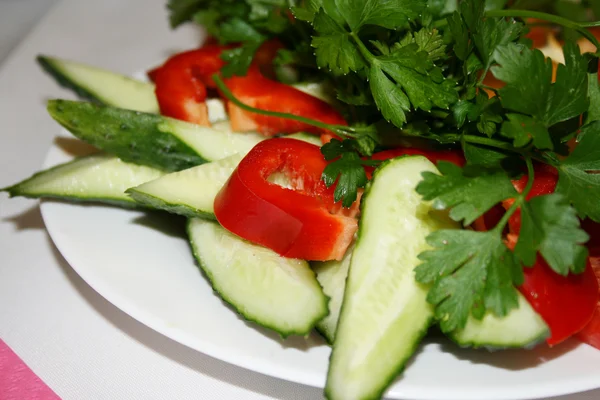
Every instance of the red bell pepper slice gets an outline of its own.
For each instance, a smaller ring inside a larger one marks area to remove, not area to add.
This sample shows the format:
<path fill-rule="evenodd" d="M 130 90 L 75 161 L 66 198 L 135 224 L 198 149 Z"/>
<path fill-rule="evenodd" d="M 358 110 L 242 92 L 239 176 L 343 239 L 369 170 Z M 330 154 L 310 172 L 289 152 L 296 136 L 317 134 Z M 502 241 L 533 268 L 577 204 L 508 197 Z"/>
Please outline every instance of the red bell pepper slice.
<path fill-rule="evenodd" d="M 325 123 L 337 125 L 348 125 L 341 114 L 330 105 L 322 100 L 301 91 L 291 86 L 266 78 L 256 66 L 251 66 L 246 76 L 234 76 L 225 80 L 225 84 L 235 97 L 245 104 L 258 109 L 291 114 L 305 117 Z M 280 133 L 291 133 L 303 131 L 310 133 L 319 134 L 328 131 L 295 120 L 273 117 L 244 110 L 229 101 L 227 107 L 231 122 L 232 130 L 237 131 L 251 131 L 255 130 L 265 135 L 270 136 Z"/>
<path fill-rule="evenodd" d="M 534 181 L 531 189 L 526 198 L 528 201 L 534 197 L 553 193 L 558 181 L 558 171 L 553 167 L 546 164 L 536 164 L 534 171 L 535 175 Z M 519 209 L 509 218 L 509 229 L 511 233 L 519 234 L 521 221 L 521 210 Z M 518 192 L 522 192 L 526 187 L 528 180 L 528 176 L 524 175 L 518 180 L 512 181 L 513 185 Z M 512 199 L 508 199 L 503 202 L 503 206 L 507 209 L 513 204 L 514 200 Z"/>
<path fill-rule="evenodd" d="M 206 126 L 210 125 L 208 119 L 208 110 L 205 102 L 207 97 L 207 87 L 215 87 L 210 77 L 221 69 L 225 63 L 219 56 L 226 47 L 212 44 L 198 49 L 177 54 L 166 61 L 164 65 L 151 71 L 152 77 L 156 86 L 155 91 L 161 114 L 167 116 Z"/>
<path fill-rule="evenodd" d="M 577 338 L 585 343 L 597 348 L 600 349 L 600 299 L 597 304 L 596 309 L 589 323 L 577 334 Z M 598 281 L 600 287 L 600 257 L 594 256 L 589 258 L 594 272 Z"/>
<path fill-rule="evenodd" d="M 531 268 L 524 268 L 525 283 L 518 288 L 535 310 L 549 326 L 552 335 L 546 340 L 550 346 L 558 344 L 582 330 L 590 321 L 597 306 L 599 298 L 598 282 L 588 258 L 588 263 L 585 270 L 582 274 L 570 274 L 564 277 L 552 271 L 543 258 L 538 255 L 536 262 Z M 550 194 L 554 192 L 558 179 L 557 170 L 549 165 L 535 165 L 535 176 L 531 190 L 527 196 L 528 200 L 537 196 Z M 509 247 L 514 247 L 520 231 L 521 221 L 521 212 L 519 208 L 509 219 L 509 229 L 510 233 L 507 238 Z M 522 192 L 528 181 L 528 177 L 524 176 L 512 183 L 517 191 Z M 514 200 L 503 201 L 503 206 L 507 209 L 511 206 Z"/>
<path fill-rule="evenodd" d="M 210 125 L 208 119 L 208 110 L 205 102 L 207 98 L 207 88 L 216 88 L 212 76 L 220 71 L 226 63 L 220 58 L 223 51 L 236 45 L 223 46 L 215 44 L 210 44 L 201 48 L 177 54 L 166 61 L 164 65 L 150 71 L 149 75 L 155 83 L 155 91 L 161 114 L 167 116 L 206 126 Z M 282 47 L 280 42 L 272 40 L 263 44 L 256 53 L 253 62 L 245 76 L 233 76 L 224 80 L 225 84 L 235 97 L 243 103 L 258 109 L 292 114 L 331 124 L 346 125 L 346 122 L 339 112 L 325 102 L 292 87 L 267 78 L 273 74 L 271 62 Z M 232 129 L 236 131 L 257 131 L 268 136 L 280 133 L 293 133 L 302 131 L 320 134 L 327 131 L 301 122 L 249 112 L 238 107 L 229 101 L 227 106 Z"/>
<path fill-rule="evenodd" d="M 257 145 L 245 156 L 215 199 L 214 206 L 215 215 L 220 224 L 231 232 L 249 241 L 270 248 L 284 257 L 323 261 L 342 258 L 357 229 L 357 222 L 355 218 L 331 214 L 334 207 L 333 187 L 327 188 L 321 179 L 321 175 L 327 164 L 322 155 L 318 146 L 293 139 L 277 138 L 264 141 Z M 291 190 L 268 181 L 268 177 L 277 172 L 285 174 L 291 184 Z"/>
<path fill-rule="evenodd" d="M 547 343 L 552 346 L 560 343 L 585 328 L 591 320 L 593 315 L 597 308 L 598 300 L 598 281 L 589 261 L 584 272 L 580 274 L 570 274 L 565 277 L 554 272 L 539 255 L 536 264 L 531 268 L 524 268 L 525 281 L 523 285 L 518 288 L 534 309 L 544 320 L 550 328 L 551 336 L 547 339 Z"/>

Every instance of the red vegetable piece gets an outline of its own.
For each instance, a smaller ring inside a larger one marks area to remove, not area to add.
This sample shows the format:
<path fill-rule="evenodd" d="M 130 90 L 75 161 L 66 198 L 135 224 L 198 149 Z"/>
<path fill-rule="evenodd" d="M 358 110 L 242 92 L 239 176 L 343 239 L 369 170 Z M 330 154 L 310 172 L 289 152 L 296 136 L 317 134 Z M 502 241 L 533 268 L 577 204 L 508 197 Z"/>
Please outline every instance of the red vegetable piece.
<path fill-rule="evenodd" d="M 336 207 L 333 195 L 333 187 L 327 188 L 321 179 L 321 175 L 327 164 L 322 155 L 318 146 L 293 139 L 277 138 L 264 141 L 255 146 L 241 162 L 215 199 L 214 206 L 216 218 L 223 227 L 235 234 L 254 243 L 265 246 L 286 257 L 310 260 L 329 260 L 342 258 L 357 229 L 357 222 L 355 218 L 331 214 Z M 283 173 L 289 180 L 292 188 L 288 189 L 267 180 L 273 173 Z"/>
<path fill-rule="evenodd" d="M 495 227 L 501 219 L 505 212 L 505 209 L 499 203 L 489 210 L 482 216 L 475 221 L 472 226 L 474 230 L 484 232 L 489 230 Z"/>
<path fill-rule="evenodd" d="M 518 289 L 549 326 L 551 333 L 551 337 L 547 339 L 547 343 L 552 346 L 560 343 L 583 329 L 590 321 L 597 308 L 599 295 L 598 281 L 589 261 L 584 272 L 580 274 L 570 274 L 565 277 L 554 272 L 539 255 L 536 264 L 531 268 L 524 268 L 525 282 Z M 600 339 L 600 329 L 595 332 Z"/>
<path fill-rule="evenodd" d="M 217 45 L 209 45 L 199 49 L 183 52 L 172 57 L 161 67 L 152 71 L 152 76 L 156 86 L 155 91 L 161 114 L 167 116 L 206 126 L 210 125 L 208 119 L 208 111 L 205 101 L 207 97 L 207 87 L 214 87 L 211 76 L 224 66 L 224 61 L 219 57 L 225 47 Z"/>
<path fill-rule="evenodd" d="M 589 260 L 584 273 L 561 276 L 553 271 L 539 254 L 536 263 L 530 268 L 524 268 L 525 282 L 519 289 L 535 310 L 544 320 L 550 328 L 551 336 L 546 342 L 550 345 L 556 345 L 582 330 L 591 319 L 598 302 L 598 283 Z M 558 175 L 555 168 L 547 165 L 537 164 L 535 168 L 535 176 L 532 188 L 527 197 L 528 200 L 534 197 L 553 193 L 558 180 Z M 509 218 L 509 226 L 508 245 L 512 248 L 516 244 L 521 224 L 520 208 Z M 525 176 L 520 179 L 512 182 L 517 191 L 522 192 L 527 184 L 529 178 Z M 515 202 L 511 199 L 503 202 L 503 206 L 507 209 Z"/>
<path fill-rule="evenodd" d="M 558 171 L 553 167 L 546 164 L 536 164 L 534 171 L 534 180 L 531 191 L 527 195 L 526 199 L 529 200 L 534 197 L 553 193 L 558 181 Z M 509 232 L 517 234 L 520 232 L 521 220 L 521 210 L 519 209 L 509 218 Z M 520 194 L 525 188 L 528 181 L 528 176 L 526 174 L 518 180 L 512 181 L 514 187 Z M 514 203 L 514 199 L 508 199 L 502 203 L 505 209 L 508 209 Z"/>
<path fill-rule="evenodd" d="M 235 76 L 225 80 L 225 84 L 235 97 L 245 104 L 263 110 L 294 114 L 329 124 L 348 125 L 340 113 L 330 105 L 322 100 L 301 91 L 291 86 L 264 77 L 256 66 L 252 66 L 245 77 Z M 329 131 L 297 121 L 248 112 L 229 102 L 227 107 L 231 122 L 232 129 L 236 131 L 249 131 L 256 130 L 265 135 L 270 136 L 280 133 L 292 133 L 301 131 L 318 134 Z"/>
<path fill-rule="evenodd" d="M 597 348 L 600 349 L 600 300 L 599 300 L 595 311 L 590 322 L 586 325 L 582 331 L 577 334 L 577 338 L 585 343 Z M 600 257 L 590 257 L 591 264 L 594 271 L 597 279 L 600 285 Z"/>

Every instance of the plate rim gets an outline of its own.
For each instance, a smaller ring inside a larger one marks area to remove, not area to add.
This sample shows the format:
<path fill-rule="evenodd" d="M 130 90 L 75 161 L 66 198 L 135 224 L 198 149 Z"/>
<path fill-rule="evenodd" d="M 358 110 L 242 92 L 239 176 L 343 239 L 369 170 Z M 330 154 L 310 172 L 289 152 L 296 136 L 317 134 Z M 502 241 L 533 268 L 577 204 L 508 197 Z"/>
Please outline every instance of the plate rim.
<path fill-rule="evenodd" d="M 259 360 L 245 354 L 235 354 L 197 336 L 192 335 L 179 328 L 171 327 L 166 322 L 142 309 L 109 287 L 91 277 L 88 272 L 72 259 L 65 243 L 56 239 L 62 237 L 57 231 L 57 224 L 53 221 L 52 212 L 53 205 L 69 207 L 78 205 L 52 200 L 42 200 L 40 202 L 40 210 L 46 231 L 59 252 L 69 265 L 92 289 L 117 308 L 140 323 L 164 336 L 193 350 L 235 366 L 270 377 L 317 388 L 324 388 L 325 376 L 318 378 L 313 374 L 293 372 L 268 359 Z M 492 393 L 486 393 L 486 400 L 530 400 L 579 393 L 600 388 L 600 376 L 591 375 L 565 381 L 552 381 L 546 384 L 532 383 L 517 385 L 511 385 L 509 389 L 496 390 Z M 481 400 L 481 389 L 465 392 L 464 388 L 429 388 L 423 393 L 423 386 L 411 384 L 398 385 L 398 380 L 387 389 L 385 396 L 390 399 L 437 400 Z M 57 159 L 67 157 L 53 141 L 44 158 L 43 169 L 57 164 Z M 107 208 L 93 203 L 85 206 Z M 131 210 L 118 209 L 123 212 Z"/>

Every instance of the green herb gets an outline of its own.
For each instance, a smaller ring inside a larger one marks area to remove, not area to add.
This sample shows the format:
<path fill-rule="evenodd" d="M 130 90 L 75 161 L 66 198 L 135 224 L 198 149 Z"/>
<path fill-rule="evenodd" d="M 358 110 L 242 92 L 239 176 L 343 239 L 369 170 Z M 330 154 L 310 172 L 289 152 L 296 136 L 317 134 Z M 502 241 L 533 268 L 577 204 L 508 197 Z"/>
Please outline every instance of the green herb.
<path fill-rule="evenodd" d="M 328 131 L 340 137 L 322 147 L 323 156 L 331 162 L 321 177 L 328 186 L 335 185 L 335 198 L 349 207 L 368 181 L 364 167 L 377 165 L 369 158 L 375 151 L 407 143 L 421 146 L 462 148 L 468 164 L 463 168 L 447 163 L 438 163 L 439 174 L 425 173 L 416 190 L 437 209 L 448 211 L 451 218 L 467 226 L 500 202 L 511 198 L 515 201 L 499 223 L 487 232 L 464 230 L 442 230 L 428 237 L 432 249 L 420 255 L 423 262 L 415 271 L 418 281 L 431 285 L 429 299 L 444 332 L 462 328 L 470 314 L 480 319 L 487 311 L 502 316 L 518 305 L 515 287 L 522 282 L 522 268 L 533 264 L 539 255 L 559 274 L 580 273 L 585 265 L 587 234 L 580 228 L 578 216 L 600 222 L 600 92 L 597 72 L 598 54 L 582 54 L 573 40 L 582 36 L 599 46 L 597 39 L 586 29 L 600 24 L 591 20 L 600 10 L 593 2 L 570 7 L 562 0 L 521 1 L 447 0 L 291 0 L 201 1 L 171 0 L 169 4 L 173 25 L 189 19 L 201 22 L 222 43 L 239 42 L 241 46 L 225 53 L 225 74 L 243 74 L 259 45 L 276 36 L 287 48 L 276 58 L 276 65 L 292 68 L 301 76 L 313 76 L 335 88 L 338 105 L 350 126 L 334 126 L 298 116 L 255 109 L 234 98 L 218 76 L 214 78 L 220 91 L 231 101 L 245 110 L 281 118 L 290 118 Z M 560 30 L 566 63 L 558 67 L 554 83 L 552 79 L 552 63 L 539 51 L 528 48 L 526 21 L 529 17 L 541 20 Z M 534 180 L 533 162 L 549 164 L 558 170 L 559 178 L 555 194 L 526 199 Z M 519 212 L 523 223 L 514 252 L 506 247 L 503 236 L 510 217 Z M 510 182 L 526 171 L 529 177 L 526 189 L 519 194 Z M 491 74 L 505 84 L 499 89 L 485 85 Z M 566 144 L 574 139 L 580 142 L 572 152 Z M 529 6 L 535 10 L 518 9 Z"/>
<path fill-rule="evenodd" d="M 558 163 L 559 179 L 556 192 L 564 194 L 567 198 L 575 207 L 580 217 L 584 218 L 588 217 L 596 221 L 600 221 L 600 180 L 600 135 L 600 121 L 597 121 L 583 128 L 582 128 L 578 145 L 564 161 Z"/>
<path fill-rule="evenodd" d="M 422 195 L 425 200 L 433 200 L 433 207 L 441 210 L 450 208 L 450 217 L 456 221 L 463 221 L 464 225 L 469 225 L 499 202 L 509 198 L 515 197 L 517 193 L 505 171 L 500 169 L 487 171 L 477 167 L 477 171 L 461 168 L 449 162 L 439 162 L 437 166 L 441 175 L 429 172 L 423 173 L 423 179 L 416 188 L 417 192 Z"/>
<path fill-rule="evenodd" d="M 481 319 L 489 309 L 499 316 L 504 316 L 512 309 L 517 307 L 517 293 L 513 286 L 522 283 L 522 271 L 514 256 L 503 243 L 501 235 L 497 230 L 485 232 L 477 232 L 466 230 L 440 230 L 428 237 L 428 243 L 435 249 L 421 254 L 420 259 L 424 261 L 416 270 L 416 279 L 420 282 L 433 285 L 428 295 L 428 301 L 436 305 L 435 314 L 444 333 L 463 328 L 470 314 Z"/>
<path fill-rule="evenodd" d="M 535 262 L 538 250 L 552 269 L 561 275 L 566 275 L 570 272 L 580 273 L 584 270 L 588 253 L 583 245 L 588 239 L 588 235 L 580 229 L 579 222 L 574 209 L 570 207 L 568 201 L 561 195 L 557 193 L 536 197 L 523 204 L 521 208 L 521 228 L 518 242 L 515 248 L 515 255 L 522 260 L 525 265 L 532 266 Z"/>

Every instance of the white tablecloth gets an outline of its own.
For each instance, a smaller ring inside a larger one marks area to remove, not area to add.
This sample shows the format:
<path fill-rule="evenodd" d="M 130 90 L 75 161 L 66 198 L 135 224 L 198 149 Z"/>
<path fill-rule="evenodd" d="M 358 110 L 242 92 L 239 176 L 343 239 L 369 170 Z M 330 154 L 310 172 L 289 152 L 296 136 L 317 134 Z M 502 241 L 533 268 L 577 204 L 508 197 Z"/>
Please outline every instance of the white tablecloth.
<path fill-rule="evenodd" d="M 193 351 L 143 326 L 107 302 L 81 280 L 55 249 L 44 229 L 36 202 L 19 199 L 8 200 L 5 194 L 0 194 L 0 337 L 63 399 L 240 399 L 256 400 L 275 399 L 322 399 L 322 390 L 275 379 L 236 367 Z M 163 0 L 64 0 L 52 8 L 28 35 L 29 29 L 55 0 L 0 0 L 0 61 L 21 37 L 26 37 L 0 67 L 0 188 L 17 181 L 38 169 L 56 131 L 48 128 L 53 126 L 42 105 L 44 98 L 71 96 L 44 75 L 34 63 L 35 54 L 44 53 L 75 59 L 126 73 L 140 70 L 166 56 L 151 50 L 168 48 L 171 43 L 194 43 L 197 33 L 189 29 L 169 34 Z M 563 400 L 585 400 L 600 399 L 600 391 L 559 398 Z M 142 40 L 157 44 L 142 50 L 136 46 Z M 131 35 L 132 29 L 121 30 L 128 24 L 139 27 L 139 35 Z"/>

